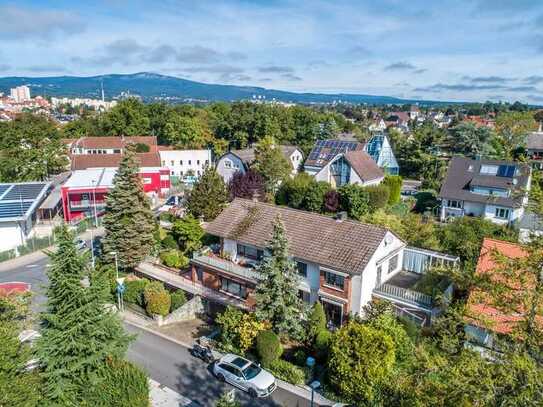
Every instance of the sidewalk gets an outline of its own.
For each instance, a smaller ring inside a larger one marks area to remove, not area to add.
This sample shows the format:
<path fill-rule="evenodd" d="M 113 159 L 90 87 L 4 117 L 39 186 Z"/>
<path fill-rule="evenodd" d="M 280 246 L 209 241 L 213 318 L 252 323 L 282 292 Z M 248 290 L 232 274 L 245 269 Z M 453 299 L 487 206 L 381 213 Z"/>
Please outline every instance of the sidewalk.
<path fill-rule="evenodd" d="M 149 378 L 150 392 L 150 398 L 151 406 L 156 407 L 182 407 L 197 406 L 191 400 L 183 396 L 171 389 Z"/>

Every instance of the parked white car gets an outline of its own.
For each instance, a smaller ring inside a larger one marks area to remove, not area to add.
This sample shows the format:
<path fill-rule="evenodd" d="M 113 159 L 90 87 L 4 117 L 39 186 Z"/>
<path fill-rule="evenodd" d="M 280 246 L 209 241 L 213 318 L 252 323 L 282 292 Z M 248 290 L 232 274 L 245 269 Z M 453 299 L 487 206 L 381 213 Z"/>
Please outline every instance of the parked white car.
<path fill-rule="evenodd" d="M 272 393 L 277 387 L 276 381 L 273 375 L 254 363 L 242 357 L 232 354 L 227 354 L 213 364 L 213 372 L 220 381 L 225 381 L 247 392 L 253 397 L 266 397 Z"/>

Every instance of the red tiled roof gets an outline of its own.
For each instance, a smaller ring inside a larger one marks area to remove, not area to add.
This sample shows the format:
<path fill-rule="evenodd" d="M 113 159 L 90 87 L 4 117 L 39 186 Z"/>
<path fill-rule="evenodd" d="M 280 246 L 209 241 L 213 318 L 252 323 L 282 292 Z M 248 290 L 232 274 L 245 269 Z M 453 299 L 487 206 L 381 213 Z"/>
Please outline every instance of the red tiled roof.
<path fill-rule="evenodd" d="M 86 154 L 84 155 L 71 155 L 71 171 L 92 168 L 117 168 L 122 158 L 122 154 Z M 137 153 L 136 156 L 141 167 L 161 167 L 161 162 L 159 154 L 156 152 L 152 152 L 148 153 Z"/>
<path fill-rule="evenodd" d="M 469 296 L 467 304 L 467 320 L 474 325 L 488 329 L 501 334 L 508 334 L 512 332 L 516 324 L 523 319 L 521 310 L 515 315 L 505 313 L 496 307 L 491 297 L 485 293 L 478 290 L 473 290 Z M 493 273 L 497 266 L 493 256 L 495 251 L 509 258 L 513 259 L 527 256 L 526 251 L 518 244 L 487 238 L 485 238 L 482 245 L 476 271 L 477 274 Z M 502 274 L 489 277 L 496 279 L 503 278 Z M 543 324 L 543 317 L 541 321 Z"/>

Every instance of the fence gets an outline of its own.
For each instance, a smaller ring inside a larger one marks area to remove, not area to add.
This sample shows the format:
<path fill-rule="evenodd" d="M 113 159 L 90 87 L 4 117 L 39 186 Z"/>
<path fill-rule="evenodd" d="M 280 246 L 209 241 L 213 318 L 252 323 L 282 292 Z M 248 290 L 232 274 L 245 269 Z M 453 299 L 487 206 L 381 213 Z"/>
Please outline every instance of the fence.
<path fill-rule="evenodd" d="M 50 235 L 39 238 L 37 237 L 33 237 L 26 239 L 25 244 L 17 246 L 15 249 L 0 252 L 0 262 L 6 261 L 14 258 L 41 250 L 42 250 L 55 244 L 55 228 Z M 69 224 L 75 231 L 76 235 L 80 235 L 89 229 L 94 225 L 94 219 L 83 219 L 76 223 Z M 97 225 L 101 226 L 101 218 L 97 218 Z"/>

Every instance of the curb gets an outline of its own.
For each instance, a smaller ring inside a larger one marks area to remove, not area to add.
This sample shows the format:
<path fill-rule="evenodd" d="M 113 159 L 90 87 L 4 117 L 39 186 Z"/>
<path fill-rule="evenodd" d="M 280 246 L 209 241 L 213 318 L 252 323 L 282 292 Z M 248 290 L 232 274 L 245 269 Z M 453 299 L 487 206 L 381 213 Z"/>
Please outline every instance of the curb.
<path fill-rule="evenodd" d="M 278 387 L 284 390 L 294 394 L 307 400 L 311 400 L 311 391 L 308 386 L 298 386 L 284 381 L 276 377 L 277 385 Z M 164 334 L 156 331 L 150 328 L 129 320 L 123 318 L 123 321 L 142 330 L 184 347 L 188 349 L 192 349 L 192 344 L 188 344 Z M 315 402 L 322 406 L 328 405 L 333 406 L 337 403 L 327 399 L 318 393 L 315 393 Z"/>

